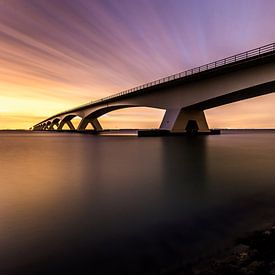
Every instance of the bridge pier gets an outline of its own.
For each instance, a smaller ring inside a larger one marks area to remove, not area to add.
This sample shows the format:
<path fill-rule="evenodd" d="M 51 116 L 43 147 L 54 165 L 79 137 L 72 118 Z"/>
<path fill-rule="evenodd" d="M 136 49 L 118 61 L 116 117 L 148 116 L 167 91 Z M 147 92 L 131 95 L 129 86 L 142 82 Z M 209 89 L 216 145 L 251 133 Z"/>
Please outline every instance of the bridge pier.
<path fill-rule="evenodd" d="M 45 124 L 43 128 L 43 130 L 49 130 L 50 126 L 51 126 L 51 122 L 49 121 L 46 123 Z"/>
<path fill-rule="evenodd" d="M 38 131 L 43 130 L 43 125 L 40 125 L 33 127 L 33 131 Z"/>
<path fill-rule="evenodd" d="M 61 131 L 63 128 L 65 124 L 67 124 L 70 130 L 75 130 L 75 128 L 73 124 L 70 120 L 65 120 L 65 119 L 61 121 L 58 126 L 57 130 Z"/>
<path fill-rule="evenodd" d="M 96 131 L 102 131 L 103 129 L 97 118 L 93 119 L 92 118 L 91 123 L 92 125 Z"/>
<path fill-rule="evenodd" d="M 49 127 L 49 130 L 55 130 L 54 126 L 56 126 L 56 129 L 58 129 L 59 124 L 59 120 L 57 121 L 53 121 Z"/>
<path fill-rule="evenodd" d="M 84 131 L 89 123 L 91 123 L 94 129 L 94 130 L 99 131 L 103 130 L 103 129 L 97 118 L 89 118 L 85 117 L 87 118 L 83 118 L 80 123 L 77 130 L 82 131 Z"/>
<path fill-rule="evenodd" d="M 160 127 L 161 130 L 168 130 L 173 133 L 180 133 L 189 132 L 193 133 L 198 132 L 203 132 L 207 133 L 210 132 L 203 110 L 185 109 L 167 109 L 161 124 Z"/>

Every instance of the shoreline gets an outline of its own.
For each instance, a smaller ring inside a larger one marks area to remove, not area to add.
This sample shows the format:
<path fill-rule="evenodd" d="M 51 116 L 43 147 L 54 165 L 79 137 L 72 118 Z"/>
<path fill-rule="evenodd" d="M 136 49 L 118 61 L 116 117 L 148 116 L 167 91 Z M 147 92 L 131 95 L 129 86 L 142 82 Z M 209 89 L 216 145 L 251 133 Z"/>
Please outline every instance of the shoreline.
<path fill-rule="evenodd" d="M 159 274 L 168 275 L 232 275 L 237 274 L 250 275 L 254 274 L 259 275 L 275 274 L 275 221 L 261 226 L 259 229 L 249 232 L 237 238 L 230 247 L 226 247 L 202 259 L 198 259 L 192 262 L 186 263 L 180 266 L 164 270 Z"/>

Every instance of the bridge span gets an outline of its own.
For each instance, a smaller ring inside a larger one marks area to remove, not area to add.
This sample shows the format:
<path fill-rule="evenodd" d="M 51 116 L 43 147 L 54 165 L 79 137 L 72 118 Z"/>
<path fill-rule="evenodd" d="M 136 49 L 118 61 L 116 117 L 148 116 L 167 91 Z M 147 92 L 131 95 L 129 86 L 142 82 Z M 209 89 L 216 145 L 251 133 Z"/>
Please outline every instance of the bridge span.
<path fill-rule="evenodd" d="M 230 103 L 266 94 L 271 93 L 275 91 L 275 43 L 273 43 L 232 56 L 170 76 L 100 99 L 54 115 L 40 122 L 31 128 L 36 131 L 56 130 L 61 131 L 65 124 L 72 130 L 84 131 L 90 123 L 97 132 L 103 130 L 98 120 L 99 117 L 109 112 L 120 109 L 135 107 L 148 107 L 165 109 L 166 111 L 160 126 L 160 129 L 169 131 L 175 133 L 182 133 L 187 131 L 210 132 L 204 113 L 204 110 Z M 76 130 L 71 120 L 77 115 L 81 120 Z"/>

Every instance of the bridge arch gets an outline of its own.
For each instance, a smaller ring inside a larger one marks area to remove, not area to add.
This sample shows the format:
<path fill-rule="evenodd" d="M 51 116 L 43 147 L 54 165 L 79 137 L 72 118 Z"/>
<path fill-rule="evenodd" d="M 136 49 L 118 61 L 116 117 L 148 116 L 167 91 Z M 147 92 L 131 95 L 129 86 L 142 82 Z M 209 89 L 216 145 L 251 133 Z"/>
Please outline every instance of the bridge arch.
<path fill-rule="evenodd" d="M 105 129 L 146 129 L 155 129 L 159 128 L 162 121 L 165 113 L 165 109 L 145 106 L 136 106 L 134 107 L 130 107 L 128 108 L 115 110 L 99 117 L 98 119 L 104 130 Z"/>
<path fill-rule="evenodd" d="M 47 121 L 45 124 L 44 128 L 45 130 L 49 130 L 49 129 L 51 125 L 51 121 Z"/>
<path fill-rule="evenodd" d="M 60 131 L 65 129 L 64 128 L 66 125 L 69 129 L 70 130 L 76 130 L 76 125 L 74 125 L 73 120 L 77 118 L 82 119 L 78 114 L 70 114 L 68 115 L 67 115 L 61 120 L 57 129 L 58 130 Z"/>
<path fill-rule="evenodd" d="M 135 107 L 136 106 L 128 105 L 115 105 L 113 106 L 109 106 L 101 108 L 91 112 L 82 119 L 78 127 L 78 130 L 83 131 L 85 130 L 89 123 L 92 124 L 93 128 L 97 131 L 99 131 L 103 130 L 103 129 L 98 120 L 99 117 L 103 115 L 112 111 L 122 109 L 131 107 Z"/>
<path fill-rule="evenodd" d="M 49 127 L 49 130 L 57 130 L 59 125 L 60 119 L 61 118 L 57 118 L 53 119 Z"/>

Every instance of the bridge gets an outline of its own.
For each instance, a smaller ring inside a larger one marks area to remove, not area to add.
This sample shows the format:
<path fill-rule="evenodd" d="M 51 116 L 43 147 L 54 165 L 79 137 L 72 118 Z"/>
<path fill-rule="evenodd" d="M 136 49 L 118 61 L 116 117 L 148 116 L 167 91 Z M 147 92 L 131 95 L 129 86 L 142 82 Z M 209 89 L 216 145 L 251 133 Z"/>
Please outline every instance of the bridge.
<path fill-rule="evenodd" d="M 98 118 L 107 113 L 119 109 L 135 107 L 148 107 L 164 109 L 166 110 L 165 114 L 160 125 L 160 129 L 168 131 L 172 133 L 183 133 L 187 131 L 210 132 L 205 116 L 204 110 L 246 99 L 274 92 L 275 90 L 275 43 L 273 43 L 238 54 L 179 73 L 151 82 L 142 85 L 77 107 L 72 109 L 61 112 L 46 119 L 33 126 L 32 129 L 36 131 L 56 130 L 62 131 L 66 123 L 70 130 L 79 131 L 85 131 L 86 127 L 91 124 L 96 132 L 103 130 L 99 122 Z M 80 117 L 81 120 L 76 130 L 72 122 L 73 117 Z"/>

